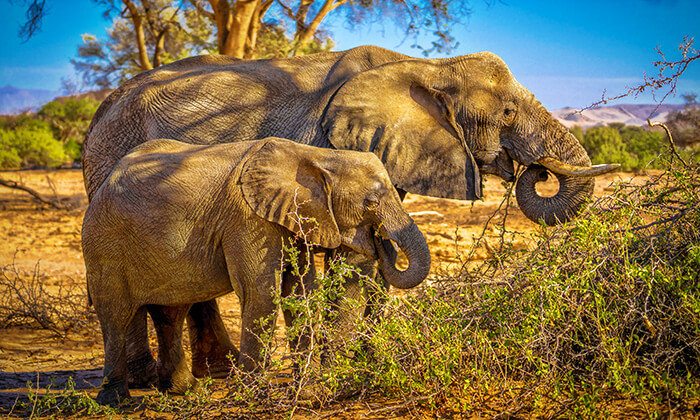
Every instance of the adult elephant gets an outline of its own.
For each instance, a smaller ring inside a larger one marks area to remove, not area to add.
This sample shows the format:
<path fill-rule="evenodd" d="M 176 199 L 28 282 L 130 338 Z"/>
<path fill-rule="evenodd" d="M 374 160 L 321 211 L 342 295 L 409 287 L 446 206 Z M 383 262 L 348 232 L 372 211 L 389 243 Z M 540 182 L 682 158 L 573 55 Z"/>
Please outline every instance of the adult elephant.
<path fill-rule="evenodd" d="M 283 59 L 243 61 L 223 56 L 201 56 L 184 59 L 138 75 L 113 92 L 101 105 L 91 123 L 83 149 L 83 169 L 88 198 L 92 198 L 119 159 L 136 146 L 153 138 L 170 138 L 194 144 L 211 144 L 276 136 L 319 147 L 371 151 L 381 159 L 397 189 L 427 196 L 473 200 L 481 198 L 481 173 L 493 173 L 508 181 L 514 180 L 514 161 L 528 167 L 515 190 L 522 211 L 530 218 L 552 224 L 572 217 L 592 194 L 595 176 L 613 167 L 590 168 L 590 160 L 580 143 L 514 78 L 503 60 L 488 51 L 448 59 L 417 59 L 373 46 L 364 46 L 350 50 Z M 235 351 L 228 338 L 214 300 L 193 306 L 188 319 L 193 350 L 193 374 L 198 375 L 227 373 L 226 353 Z M 145 340 L 135 331 L 128 349 L 131 369 L 136 383 L 145 381 L 154 364 Z M 545 168 L 554 173 L 560 181 L 560 191 L 553 197 L 538 197 L 534 186 L 545 174 Z M 144 330 L 136 321 L 134 331 Z"/>

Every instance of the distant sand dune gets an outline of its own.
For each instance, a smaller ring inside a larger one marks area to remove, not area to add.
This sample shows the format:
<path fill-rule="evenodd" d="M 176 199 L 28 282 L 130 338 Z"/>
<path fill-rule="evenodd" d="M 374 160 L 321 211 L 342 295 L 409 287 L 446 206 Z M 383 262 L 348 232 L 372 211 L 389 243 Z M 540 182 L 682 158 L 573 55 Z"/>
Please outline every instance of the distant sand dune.
<path fill-rule="evenodd" d="M 569 107 L 553 111 L 552 114 L 564 125 L 569 128 L 576 125 L 586 128 L 599 125 L 605 125 L 615 122 L 639 126 L 646 125 L 647 118 L 651 115 L 651 119 L 656 122 L 666 122 L 669 112 L 681 110 L 685 105 L 667 105 L 665 104 L 658 107 L 658 111 L 656 105 L 621 105 L 601 107 L 581 112 L 574 108 Z"/>

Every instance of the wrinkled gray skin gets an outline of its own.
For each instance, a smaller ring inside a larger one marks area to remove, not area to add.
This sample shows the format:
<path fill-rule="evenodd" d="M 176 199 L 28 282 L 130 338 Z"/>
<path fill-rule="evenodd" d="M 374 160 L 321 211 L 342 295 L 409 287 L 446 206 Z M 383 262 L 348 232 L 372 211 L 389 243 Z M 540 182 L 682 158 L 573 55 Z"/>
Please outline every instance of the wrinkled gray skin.
<path fill-rule="evenodd" d="M 83 169 L 88 196 L 92 198 L 118 160 L 141 142 L 156 138 L 171 138 L 194 144 L 211 144 L 277 136 L 320 147 L 374 152 L 381 160 L 399 191 L 438 197 L 475 200 L 481 196 L 481 174 L 492 173 L 512 182 L 515 162 L 530 167 L 516 188 L 518 202 L 527 216 L 534 220 L 542 219 L 551 224 L 575 214 L 592 194 L 594 182 L 592 177 L 558 176 L 562 186 L 558 195 L 547 198 L 537 196 L 534 184 L 547 173 L 535 162 L 547 156 L 569 165 L 587 167 L 591 162 L 579 142 L 513 77 L 505 63 L 493 53 L 483 52 L 447 59 L 417 59 L 369 45 L 350 50 L 283 59 L 244 61 L 222 56 L 203 56 L 184 59 L 138 75 L 111 94 L 94 116 L 83 150 Z M 226 336 L 215 301 L 194 305 L 188 318 L 193 349 L 193 370 L 196 376 L 227 374 L 225 354 L 236 351 Z M 135 343 L 145 343 L 136 332 L 130 340 L 129 359 L 135 382 L 147 383 L 153 365 L 148 349 Z M 363 257 L 349 255 L 353 264 L 371 266 Z M 351 295 L 354 285 L 347 285 Z"/>
<path fill-rule="evenodd" d="M 372 153 L 323 149 L 297 144 L 287 140 L 270 138 L 265 140 L 208 146 L 196 146 L 165 139 L 151 140 L 123 158 L 92 198 L 83 223 L 82 237 L 89 294 L 101 323 L 105 346 L 105 381 L 97 401 L 113 405 L 128 396 L 126 335 L 134 319 L 148 311 L 154 321 L 159 341 L 158 382 L 160 389 L 182 394 L 195 380 L 186 365 L 181 343 L 182 324 L 192 304 L 210 300 L 234 290 L 241 301 L 242 321 L 239 366 L 250 371 L 260 364 L 260 337 L 273 327 L 260 327 L 260 319 L 276 313 L 272 295 L 275 286 L 275 270 L 279 270 L 283 245 L 301 236 L 325 249 L 345 247 L 373 259 L 379 259 L 382 274 L 394 287 L 412 288 L 424 280 L 430 269 L 430 256 L 425 239 L 403 207 L 393 184 L 379 159 Z M 305 280 L 293 277 L 288 269 L 281 280 L 282 294 L 301 293 L 300 280 L 308 292 L 313 286 L 313 268 Z M 408 258 L 409 266 L 404 272 L 394 268 L 396 255 L 388 240 L 393 240 Z M 290 325 L 293 319 L 288 312 L 284 317 Z M 377 241 L 375 231 L 386 240 Z M 302 252 L 302 262 L 309 257 Z"/>

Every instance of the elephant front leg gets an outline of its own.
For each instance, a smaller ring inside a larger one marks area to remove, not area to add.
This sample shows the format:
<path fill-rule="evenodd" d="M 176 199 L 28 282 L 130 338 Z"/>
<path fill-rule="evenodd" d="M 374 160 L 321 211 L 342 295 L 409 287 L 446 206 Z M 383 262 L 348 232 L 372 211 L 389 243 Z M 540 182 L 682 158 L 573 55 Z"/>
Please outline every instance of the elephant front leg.
<path fill-rule="evenodd" d="M 386 299 L 386 293 L 389 289 L 389 285 L 379 272 L 377 261 L 355 252 L 347 250 L 332 250 L 326 257 L 326 270 L 329 270 L 330 260 L 342 257 L 346 263 L 354 268 L 353 274 L 344 281 L 345 294 L 342 300 L 336 303 L 337 312 L 335 313 L 336 321 L 343 331 L 351 331 L 354 324 L 362 317 L 374 322 L 378 319 Z"/>
<path fill-rule="evenodd" d="M 272 290 L 268 289 L 268 293 L 251 296 L 247 296 L 242 309 L 242 321 L 241 338 L 239 360 L 239 366 L 246 371 L 254 371 L 263 366 L 263 356 L 261 353 L 264 344 L 262 340 L 266 337 L 270 337 L 273 333 L 276 322 L 276 306 L 273 301 L 271 295 Z"/>
<path fill-rule="evenodd" d="M 226 378 L 230 372 L 232 365 L 237 363 L 239 352 L 229 338 L 228 333 L 224 325 L 215 299 L 205 302 L 197 303 L 192 306 L 187 317 L 190 342 L 192 353 L 192 372 L 195 377 L 201 377 L 210 376 L 214 378 Z"/>
<path fill-rule="evenodd" d="M 353 251 L 333 250 L 326 255 L 326 272 L 329 268 L 329 259 L 336 259 L 342 257 L 346 263 L 354 268 L 354 272 L 344 283 L 345 295 L 334 303 L 334 312 L 330 314 L 334 319 L 333 329 L 339 332 L 332 340 L 344 341 L 353 340 L 358 332 L 358 323 L 363 319 L 370 325 L 369 330 L 365 333 L 372 334 L 373 327 L 380 319 L 382 308 L 386 302 L 389 285 L 379 272 L 377 261 Z M 326 345 L 322 355 L 322 364 L 327 365 L 334 353 L 334 345 L 332 341 Z M 361 345 L 366 349 L 366 342 Z"/>
<path fill-rule="evenodd" d="M 295 299 L 304 299 L 318 287 L 315 281 L 316 271 L 312 253 L 305 251 L 299 254 L 298 264 L 303 275 L 301 277 L 294 274 L 292 267 L 287 266 L 282 274 L 282 287 L 281 294 L 284 299 L 293 295 Z M 290 351 L 294 354 L 300 354 L 309 349 L 313 337 L 309 330 L 309 326 L 305 325 L 301 331 L 295 337 L 291 337 L 289 341 Z M 283 311 L 285 323 L 288 328 L 294 327 L 297 317 L 293 311 L 287 309 Z"/>

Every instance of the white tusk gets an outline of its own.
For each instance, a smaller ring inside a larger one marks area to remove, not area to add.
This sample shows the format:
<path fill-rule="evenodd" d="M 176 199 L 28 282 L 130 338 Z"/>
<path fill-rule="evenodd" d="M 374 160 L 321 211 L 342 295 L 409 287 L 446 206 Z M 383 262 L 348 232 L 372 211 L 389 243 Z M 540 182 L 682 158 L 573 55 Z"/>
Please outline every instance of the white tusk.
<path fill-rule="evenodd" d="M 546 157 L 538 160 L 537 162 L 546 168 L 557 174 L 568 176 L 585 177 L 593 177 L 609 173 L 619 169 L 620 165 L 618 164 L 606 164 L 596 165 L 589 167 L 585 167 L 570 165 L 553 158 Z"/>
<path fill-rule="evenodd" d="M 440 217 L 444 217 L 443 214 L 440 213 L 436 211 L 420 211 L 416 212 L 411 212 L 410 211 L 409 216 L 413 217 L 415 216 L 434 215 Z"/>

